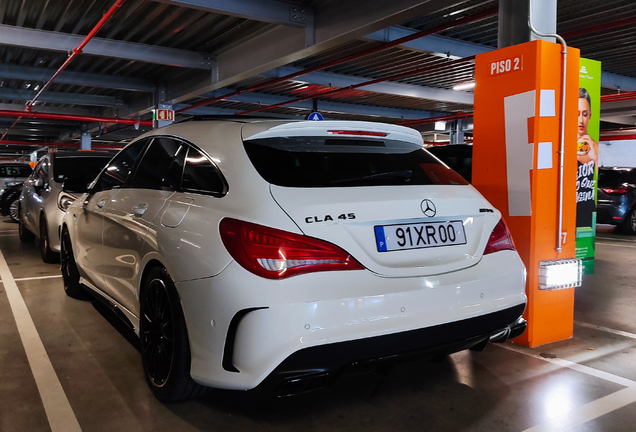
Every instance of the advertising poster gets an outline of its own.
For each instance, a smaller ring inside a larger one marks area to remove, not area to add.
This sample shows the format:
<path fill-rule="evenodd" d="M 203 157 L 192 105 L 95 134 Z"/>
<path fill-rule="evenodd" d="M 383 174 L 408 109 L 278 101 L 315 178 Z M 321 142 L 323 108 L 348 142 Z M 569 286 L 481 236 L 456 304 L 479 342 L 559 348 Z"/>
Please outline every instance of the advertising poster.
<path fill-rule="evenodd" d="M 594 272 L 597 188 L 599 151 L 600 105 L 601 73 L 601 62 L 580 58 L 579 82 L 578 119 L 578 137 L 577 141 L 578 149 L 577 155 L 578 163 L 576 190 L 577 190 L 576 257 L 582 259 L 585 273 L 589 274 Z"/>

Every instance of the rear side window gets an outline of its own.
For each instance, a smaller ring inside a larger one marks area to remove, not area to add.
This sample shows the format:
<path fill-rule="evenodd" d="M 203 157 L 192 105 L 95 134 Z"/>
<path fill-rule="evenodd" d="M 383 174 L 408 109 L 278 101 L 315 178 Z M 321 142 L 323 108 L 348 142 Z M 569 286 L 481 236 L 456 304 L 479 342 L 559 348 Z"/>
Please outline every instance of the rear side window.
<path fill-rule="evenodd" d="M 0 177 L 28 177 L 32 173 L 32 169 L 28 166 L 0 166 Z"/>
<path fill-rule="evenodd" d="M 104 157 L 98 156 L 83 156 L 63 157 L 57 156 L 53 161 L 54 180 L 61 183 L 70 178 L 85 178 L 87 183 L 95 178 L 109 161 L 111 158 L 105 155 Z"/>
<path fill-rule="evenodd" d="M 190 147 L 186 159 L 185 167 L 183 172 L 182 189 L 187 191 L 208 193 L 217 196 L 221 196 L 225 194 L 227 189 L 226 183 L 216 167 L 207 157 L 195 148 Z"/>
<path fill-rule="evenodd" d="M 598 183 L 600 187 L 610 187 L 621 186 L 625 184 L 630 182 L 629 170 L 624 170 L 620 169 L 616 170 L 610 169 L 606 170 L 602 168 L 599 173 Z"/>
<path fill-rule="evenodd" d="M 130 187 L 139 188 L 153 189 L 176 190 L 180 189 L 181 176 L 183 169 L 183 163 L 187 149 L 186 145 L 179 141 L 171 138 L 155 138 L 144 155 L 135 173 Z"/>
<path fill-rule="evenodd" d="M 149 140 L 145 139 L 136 142 L 125 148 L 116 155 L 108 165 L 106 169 L 102 173 L 93 190 L 96 192 L 113 188 L 121 187 L 125 185 L 145 147 Z"/>
<path fill-rule="evenodd" d="M 252 163 L 261 176 L 270 183 L 281 186 L 292 187 L 341 187 L 395 185 L 464 185 L 468 184 L 459 174 L 445 166 L 418 145 L 407 142 L 386 139 L 332 138 L 325 136 L 311 137 L 281 137 L 246 140 L 243 144 Z"/>

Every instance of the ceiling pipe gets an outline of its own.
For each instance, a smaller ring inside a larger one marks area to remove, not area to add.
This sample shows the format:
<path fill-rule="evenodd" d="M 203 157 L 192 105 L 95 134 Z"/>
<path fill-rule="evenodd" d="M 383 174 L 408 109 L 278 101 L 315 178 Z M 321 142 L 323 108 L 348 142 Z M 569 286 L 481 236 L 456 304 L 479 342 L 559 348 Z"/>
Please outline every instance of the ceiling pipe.
<path fill-rule="evenodd" d="M 601 135 L 600 137 L 600 141 L 607 141 L 628 140 L 636 140 L 636 134 L 621 134 L 617 135 Z"/>
<path fill-rule="evenodd" d="M 238 113 L 238 115 L 244 115 L 271 109 L 295 103 L 301 102 L 305 100 L 312 99 L 318 97 L 333 96 L 337 94 L 346 92 L 374 84 L 391 80 L 395 80 L 419 74 L 422 74 L 449 67 L 451 65 L 455 66 L 459 64 L 466 63 L 474 61 L 475 56 L 464 57 L 464 58 L 452 61 L 440 63 L 436 65 L 421 68 L 368 81 L 345 87 L 339 88 L 286 101 L 271 105 L 256 108 Z"/>
<path fill-rule="evenodd" d="M 103 26 L 114 14 L 126 0 L 117 0 L 103 16 L 102 18 L 94 27 L 84 39 L 77 48 L 75 48 L 65 61 L 43 86 L 31 101 L 26 104 L 26 109 L 30 110 L 40 96 L 52 83 L 63 70 L 71 63 L 74 58 L 82 53 L 84 48 Z"/>
<path fill-rule="evenodd" d="M 77 48 L 75 48 L 65 61 L 43 86 L 34 97 L 34 98 L 27 102 L 25 109 L 26 112 L 30 112 L 33 106 L 42 93 L 46 90 L 57 77 L 70 63 L 75 57 L 82 53 L 83 49 L 94 36 L 121 6 L 126 0 L 117 0 L 94 27 L 84 39 Z M 19 116 L 10 128 L 8 128 L 0 138 L 0 142 L 4 139 L 12 128 L 23 118 Z"/>
<path fill-rule="evenodd" d="M 151 120 L 144 121 L 133 119 L 128 119 L 114 118 L 95 116 L 85 116 L 65 114 L 59 114 L 30 111 L 27 112 L 14 110 L 0 110 L 0 116 L 15 117 L 21 117 L 45 119 L 66 120 L 92 122 L 113 123 L 130 125 L 153 126 L 153 121 Z"/>
<path fill-rule="evenodd" d="M 469 16 L 449 23 L 444 24 L 406 36 L 360 52 L 316 66 L 299 71 L 256 85 L 221 96 L 210 98 L 188 106 L 176 111 L 176 113 L 180 113 L 239 95 L 244 93 L 251 92 L 302 76 L 303 75 L 318 71 L 372 54 L 409 42 L 416 39 L 456 27 L 484 19 L 498 14 L 498 6 L 474 15 Z"/>
<path fill-rule="evenodd" d="M 81 143 L 69 143 L 47 142 L 25 141 L 7 140 L 1 142 L 0 145 L 28 146 L 45 147 L 81 147 Z M 94 144 L 90 147 L 94 148 L 113 149 L 120 149 L 124 146 L 117 144 Z"/>
<path fill-rule="evenodd" d="M 434 117 L 422 119 L 409 120 L 396 123 L 398 125 L 404 126 L 408 126 L 428 124 L 445 121 L 450 121 L 467 118 L 473 117 L 473 112 L 460 112 L 446 116 Z"/>
<path fill-rule="evenodd" d="M 633 92 L 627 92 L 612 94 L 605 95 L 601 96 L 601 102 L 613 102 L 618 101 L 631 100 L 636 99 L 636 91 L 631 91 Z"/>
<path fill-rule="evenodd" d="M 608 23 L 590 27 L 562 34 L 562 38 L 572 38 L 589 33 L 598 32 L 632 24 L 636 24 L 636 17 L 629 18 L 623 19 Z"/>

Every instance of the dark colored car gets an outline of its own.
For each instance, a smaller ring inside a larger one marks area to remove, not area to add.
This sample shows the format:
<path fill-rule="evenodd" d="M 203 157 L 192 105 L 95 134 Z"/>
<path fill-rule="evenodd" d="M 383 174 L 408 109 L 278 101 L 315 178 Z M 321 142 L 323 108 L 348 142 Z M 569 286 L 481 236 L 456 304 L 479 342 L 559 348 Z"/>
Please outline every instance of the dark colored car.
<path fill-rule="evenodd" d="M 613 168 L 600 168 L 598 180 L 598 192 L 597 223 L 617 225 L 623 233 L 631 235 L 636 235 L 636 168 L 623 168 L 615 167 Z"/>
<path fill-rule="evenodd" d="M 454 144 L 448 145 L 431 147 L 425 148 L 431 153 L 459 174 L 470 183 L 472 179 L 472 160 L 473 150 L 472 145 L 466 144 Z"/>
<path fill-rule="evenodd" d="M 19 200 L 23 185 L 23 182 L 13 182 L 0 192 L 0 213 L 5 216 L 9 215 L 13 221 L 18 222 L 19 214 Z"/>

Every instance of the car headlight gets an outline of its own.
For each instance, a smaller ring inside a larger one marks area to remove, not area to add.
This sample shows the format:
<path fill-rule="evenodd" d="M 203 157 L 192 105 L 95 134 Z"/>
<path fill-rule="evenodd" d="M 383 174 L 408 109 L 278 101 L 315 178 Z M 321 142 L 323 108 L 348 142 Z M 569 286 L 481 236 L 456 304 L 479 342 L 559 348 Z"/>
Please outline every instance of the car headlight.
<path fill-rule="evenodd" d="M 73 196 L 64 192 L 61 192 L 58 199 L 58 206 L 62 211 L 66 212 L 68 209 L 74 202 L 76 198 Z"/>

